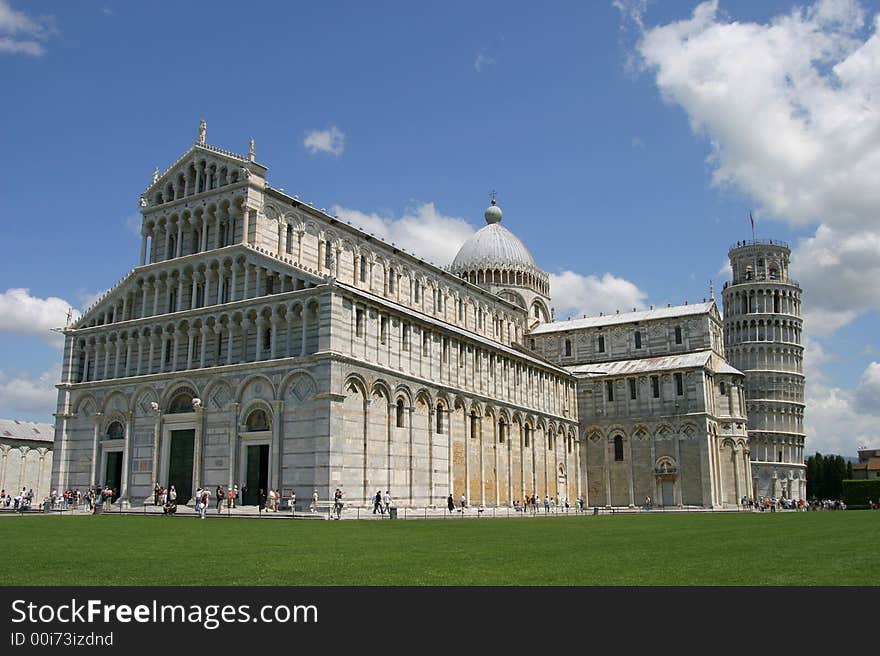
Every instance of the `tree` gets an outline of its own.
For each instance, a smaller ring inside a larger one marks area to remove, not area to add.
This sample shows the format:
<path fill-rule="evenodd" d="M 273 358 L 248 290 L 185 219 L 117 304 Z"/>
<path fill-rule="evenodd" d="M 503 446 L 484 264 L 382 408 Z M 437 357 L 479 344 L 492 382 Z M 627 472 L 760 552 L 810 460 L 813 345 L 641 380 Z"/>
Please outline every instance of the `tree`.
<path fill-rule="evenodd" d="M 836 499 L 841 498 L 843 491 L 843 480 L 852 476 L 852 465 L 841 455 L 823 455 L 817 452 L 814 456 L 808 457 L 806 462 L 807 472 L 807 494 L 808 498 L 829 499 Z"/>

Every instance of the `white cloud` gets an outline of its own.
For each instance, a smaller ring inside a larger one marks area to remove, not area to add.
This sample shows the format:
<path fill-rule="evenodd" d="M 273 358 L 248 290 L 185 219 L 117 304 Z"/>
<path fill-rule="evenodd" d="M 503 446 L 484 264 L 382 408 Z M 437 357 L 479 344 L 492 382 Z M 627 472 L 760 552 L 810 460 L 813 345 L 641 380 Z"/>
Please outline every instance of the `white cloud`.
<path fill-rule="evenodd" d="M 429 202 L 407 210 L 401 217 L 382 216 L 376 213 L 366 213 L 337 205 L 332 207 L 331 212 L 361 229 L 374 234 L 384 241 L 391 243 L 439 266 L 446 267 L 451 263 L 461 246 L 474 232 L 474 228 L 462 218 L 443 215 L 436 208 L 433 202 Z"/>
<path fill-rule="evenodd" d="M 142 215 L 138 214 L 131 214 L 125 218 L 125 226 L 127 231 L 140 239 L 141 234 L 143 219 Z"/>
<path fill-rule="evenodd" d="M 331 125 L 327 130 L 314 130 L 308 133 L 303 141 L 303 145 L 309 150 L 310 154 L 314 154 L 322 152 L 337 156 L 341 155 L 344 150 L 345 144 L 345 135 L 336 125 Z"/>
<path fill-rule="evenodd" d="M 870 363 L 864 372 L 856 389 L 855 398 L 857 409 L 861 412 L 871 414 L 875 416 L 880 415 L 880 363 L 875 361 Z M 880 439 L 879 435 L 874 439 Z"/>
<path fill-rule="evenodd" d="M 61 379 L 61 368 L 59 364 L 48 371 L 37 375 L 8 373 L 0 370 L 0 410 L 3 416 L 12 417 L 24 415 L 39 415 L 49 418 L 56 409 L 57 393 L 55 386 Z"/>
<path fill-rule="evenodd" d="M 57 33 L 53 16 L 42 16 L 32 17 L 24 12 L 13 9 L 7 0 L 0 0 L 0 53 L 17 54 L 23 54 L 33 56 L 41 56 L 46 53 L 45 42 L 53 35 Z"/>
<path fill-rule="evenodd" d="M 495 64 L 496 60 L 488 55 L 485 49 L 482 49 L 477 52 L 474 63 L 474 68 L 476 72 L 480 73 L 484 71 L 489 67 Z"/>
<path fill-rule="evenodd" d="M 858 265 L 871 260 L 869 268 L 877 271 L 880 237 L 875 225 L 880 214 L 880 186 L 877 182 L 880 154 L 880 14 L 866 25 L 864 8 L 855 0 L 822 0 L 761 23 L 736 21 L 722 17 L 717 0 L 699 4 L 689 19 L 649 28 L 643 26 L 644 3 L 619 1 L 614 4 L 639 27 L 642 35 L 635 49 L 644 69 L 651 71 L 665 100 L 683 107 L 695 132 L 706 136 L 711 150 L 709 158 L 715 185 L 735 187 L 755 199 L 764 218 L 783 220 L 797 226 L 820 225 L 814 237 L 795 246 L 791 270 L 804 284 L 810 323 L 807 328 L 829 334 L 867 309 L 880 308 L 880 292 L 856 293 L 866 286 L 851 284 Z"/>
<path fill-rule="evenodd" d="M 574 318 L 584 315 L 594 316 L 602 312 L 608 314 L 618 310 L 622 312 L 631 311 L 634 307 L 643 309 L 647 294 L 631 282 L 607 272 L 601 278 L 595 275 L 583 275 L 567 270 L 557 274 L 551 274 L 550 279 L 552 298 L 556 319 L 561 320 L 567 319 L 570 315 Z"/>
<path fill-rule="evenodd" d="M 40 337 L 55 346 L 60 346 L 64 339 L 49 329 L 66 326 L 68 310 L 72 307 L 66 300 L 56 297 L 40 298 L 29 295 L 29 289 L 19 288 L 12 288 L 0 293 L 0 331 Z M 72 321 L 80 314 L 74 310 Z"/>

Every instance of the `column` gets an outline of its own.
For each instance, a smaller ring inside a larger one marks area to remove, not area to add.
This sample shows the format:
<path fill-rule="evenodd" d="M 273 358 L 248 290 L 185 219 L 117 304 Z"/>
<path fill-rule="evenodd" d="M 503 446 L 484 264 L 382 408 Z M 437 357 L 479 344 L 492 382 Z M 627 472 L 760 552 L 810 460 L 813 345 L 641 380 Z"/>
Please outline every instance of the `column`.
<path fill-rule="evenodd" d="M 123 295 L 122 312 L 120 321 L 124 321 L 128 319 L 128 305 L 129 291 L 126 289 Z"/>
<path fill-rule="evenodd" d="M 525 481 L 525 471 L 524 462 L 525 458 L 524 435 L 524 430 L 522 420 L 521 418 L 517 424 L 519 427 L 519 439 L 520 461 L 520 476 L 521 484 L 520 497 L 524 498 L 526 494 Z"/>
<path fill-rule="evenodd" d="M 141 287 L 142 297 L 141 318 L 146 317 L 147 315 L 147 300 L 148 296 L 147 291 L 147 281 L 144 281 Z"/>
<path fill-rule="evenodd" d="M 675 503 L 680 506 L 683 505 L 681 485 L 684 479 L 683 472 L 683 464 L 681 458 L 681 445 L 679 436 L 676 432 L 673 437 L 674 443 L 675 457 L 678 469 L 675 485 Z"/>
<path fill-rule="evenodd" d="M 200 331 L 201 339 L 200 345 L 199 364 L 200 369 L 205 367 L 206 351 L 206 347 L 208 339 L 208 335 L 213 332 L 208 326 L 203 324 Z"/>
<path fill-rule="evenodd" d="M 270 338 L 270 358 L 274 360 L 277 356 L 277 335 L 279 323 L 275 321 L 273 315 L 273 319 L 269 323 L 271 331 Z"/>
<path fill-rule="evenodd" d="M 142 240 L 140 254 L 140 266 L 144 266 L 146 262 L 147 232 L 142 229 L 141 234 Z"/>
<path fill-rule="evenodd" d="M 207 241 L 208 223 L 208 219 L 207 212 L 203 212 L 202 217 L 202 229 L 200 238 L 200 242 L 199 249 L 201 253 L 207 250 Z"/>
<path fill-rule="evenodd" d="M 113 374 L 114 379 L 119 377 L 119 372 L 121 357 L 121 336 L 117 336 L 116 342 L 115 355 Z"/>
<path fill-rule="evenodd" d="M 182 253 L 183 222 L 183 218 L 179 218 L 177 224 L 178 222 L 178 232 L 174 257 L 180 257 Z"/>
<path fill-rule="evenodd" d="M 96 475 L 97 471 L 97 456 L 98 450 L 99 432 L 102 413 L 98 412 L 94 416 L 93 436 L 92 451 L 90 465 L 89 485 L 93 485 L 97 483 Z"/>
<path fill-rule="evenodd" d="M 104 347 L 104 363 L 102 379 L 109 379 L 110 350 L 109 341 L 106 341 Z"/>
<path fill-rule="evenodd" d="M 250 267 L 250 263 L 245 260 L 244 265 L 244 286 L 242 294 L 242 299 L 246 299 L 250 298 L 248 294 L 249 289 Z"/>
<path fill-rule="evenodd" d="M 263 278 L 263 267 L 259 266 L 256 266 L 256 287 L 254 297 L 259 297 L 264 295 L 263 288 L 262 290 L 263 284 L 262 280 Z"/>
<path fill-rule="evenodd" d="M 179 334 L 177 330 L 171 335 L 172 343 L 172 360 L 170 370 L 173 372 L 177 370 L 178 354 L 179 338 Z"/>
<path fill-rule="evenodd" d="M 211 297 L 211 284 L 212 274 L 213 270 L 208 268 L 204 273 L 205 280 L 204 297 L 204 307 L 212 304 L 210 299 Z"/>
<path fill-rule="evenodd" d="M 159 480 L 158 473 L 158 460 L 162 421 L 162 414 L 160 410 L 156 410 L 155 415 L 153 437 L 153 445 L 151 469 L 151 487 L 155 485 Z"/>
<path fill-rule="evenodd" d="M 153 285 L 154 289 L 154 293 L 152 311 L 152 315 L 159 315 L 159 300 L 160 286 L 160 282 L 157 278 Z"/>
<path fill-rule="evenodd" d="M 232 364 L 233 350 L 233 325 L 231 319 L 227 326 L 228 335 L 227 342 L 227 353 L 226 364 L 228 365 Z"/>
<path fill-rule="evenodd" d="M 255 354 L 255 361 L 260 361 L 262 358 L 263 332 L 266 326 L 264 319 L 259 319 L 253 323 L 256 327 Z M 241 322 L 245 327 L 245 321 Z"/>
<path fill-rule="evenodd" d="M 629 466 L 629 506 L 632 507 L 635 505 L 634 490 L 634 473 L 633 450 L 632 446 L 633 436 L 631 435 L 627 437 Z"/>
<path fill-rule="evenodd" d="M 242 235 L 241 244 L 248 244 L 249 223 L 249 215 L 247 206 L 243 204 L 242 209 Z"/>
<path fill-rule="evenodd" d="M 451 408 L 447 413 L 447 422 L 448 454 L 447 458 L 448 482 L 448 489 L 449 493 L 453 493 L 453 500 L 455 500 L 454 495 L 453 461 L 453 419 L 455 415 L 454 410 Z M 388 416 L 390 417 L 390 405 Z"/>
<path fill-rule="evenodd" d="M 197 295 L 199 280 L 201 277 L 201 272 L 194 271 L 191 277 L 192 283 L 191 288 L 190 309 L 197 308 Z"/>
<path fill-rule="evenodd" d="M 202 460 L 202 449 L 204 430 L 204 422 L 205 416 L 204 407 L 200 406 L 199 408 L 195 408 L 196 418 L 194 437 L 193 468 L 193 488 L 198 490 L 201 486 Z"/>
<path fill-rule="evenodd" d="M 305 356 L 306 352 L 307 326 L 307 310 L 304 305 L 301 310 L 302 323 L 301 332 L 301 344 L 300 357 Z"/>
<path fill-rule="evenodd" d="M 119 500 L 125 499 L 127 501 L 130 474 L 129 467 L 133 436 L 132 432 L 133 414 L 129 412 L 125 414 L 125 429 L 122 468 L 122 478 L 119 493 Z"/>
<path fill-rule="evenodd" d="M 611 485 L 610 478 L 611 480 L 610 461 L 610 450 L 613 444 L 613 439 L 610 443 L 606 438 L 605 442 L 604 455 L 604 468 L 605 486 L 606 506 L 612 506 Z"/>
<path fill-rule="evenodd" d="M 409 505 L 412 507 L 414 495 L 414 484 L 413 461 L 413 424 L 414 406 L 409 406 L 407 409 L 409 413 L 408 422 L 409 431 L 408 452 L 408 487 Z"/>
<path fill-rule="evenodd" d="M 133 340 L 131 336 L 129 336 L 126 341 L 126 352 L 125 365 L 123 375 L 127 378 L 130 374 L 131 369 L 132 353 L 132 342 Z"/>
<path fill-rule="evenodd" d="M 136 374 L 134 375 L 140 376 L 142 373 L 142 363 L 143 341 L 140 334 L 137 334 L 136 340 L 137 344 L 137 355 Z"/>
<path fill-rule="evenodd" d="M 192 369 L 193 354 L 194 340 L 194 335 L 191 327 L 187 334 L 188 339 L 187 340 L 187 360 L 186 369 L 188 370 Z"/>
<path fill-rule="evenodd" d="M 152 334 L 149 339 L 149 347 L 148 360 L 146 370 L 146 374 L 152 373 L 152 369 L 154 356 L 154 350 L 159 341 L 158 337 L 154 334 Z"/>
<path fill-rule="evenodd" d="M 282 466 L 281 447 L 283 436 L 283 420 L 284 400 L 273 400 L 272 405 L 274 413 L 274 419 L 272 425 L 272 440 L 269 471 L 269 482 L 268 484 L 270 488 L 279 488 L 280 493 L 282 477 Z"/>
<path fill-rule="evenodd" d="M 735 489 L 737 502 L 738 504 L 742 497 L 742 493 L 740 477 L 739 457 L 738 457 L 736 452 L 736 448 L 734 446 L 733 453 L 734 476 L 735 478 Z"/>
<path fill-rule="evenodd" d="M 228 471 L 228 479 L 227 488 L 232 488 L 235 483 L 235 474 L 236 448 L 238 441 L 238 417 L 240 404 L 233 402 L 228 406 L 231 412 L 229 434 L 229 449 L 228 456 L 229 460 Z"/>

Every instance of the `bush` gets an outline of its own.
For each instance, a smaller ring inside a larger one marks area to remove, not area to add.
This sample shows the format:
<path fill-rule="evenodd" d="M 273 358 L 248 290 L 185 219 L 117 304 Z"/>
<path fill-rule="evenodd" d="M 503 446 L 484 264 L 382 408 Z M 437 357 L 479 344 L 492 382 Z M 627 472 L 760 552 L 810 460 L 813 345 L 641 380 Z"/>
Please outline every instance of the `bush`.
<path fill-rule="evenodd" d="M 880 479 L 874 479 L 870 480 L 843 480 L 843 499 L 848 507 L 867 507 L 869 499 L 877 503 L 880 499 Z"/>

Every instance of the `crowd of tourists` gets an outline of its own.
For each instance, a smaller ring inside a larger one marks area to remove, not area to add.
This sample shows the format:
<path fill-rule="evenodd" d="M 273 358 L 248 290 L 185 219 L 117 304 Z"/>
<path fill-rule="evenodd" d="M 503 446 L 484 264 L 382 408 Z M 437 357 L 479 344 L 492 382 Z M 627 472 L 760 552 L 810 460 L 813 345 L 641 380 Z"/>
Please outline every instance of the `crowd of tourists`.
<path fill-rule="evenodd" d="M 60 494 L 56 489 L 36 503 L 33 489 L 23 488 L 13 496 L 11 491 L 0 490 L 0 507 L 9 509 L 19 512 L 25 512 L 33 510 L 48 511 L 85 510 L 93 513 L 110 509 L 112 503 L 116 497 L 116 490 L 110 487 L 99 485 L 81 490 L 79 488 L 63 490 Z"/>

